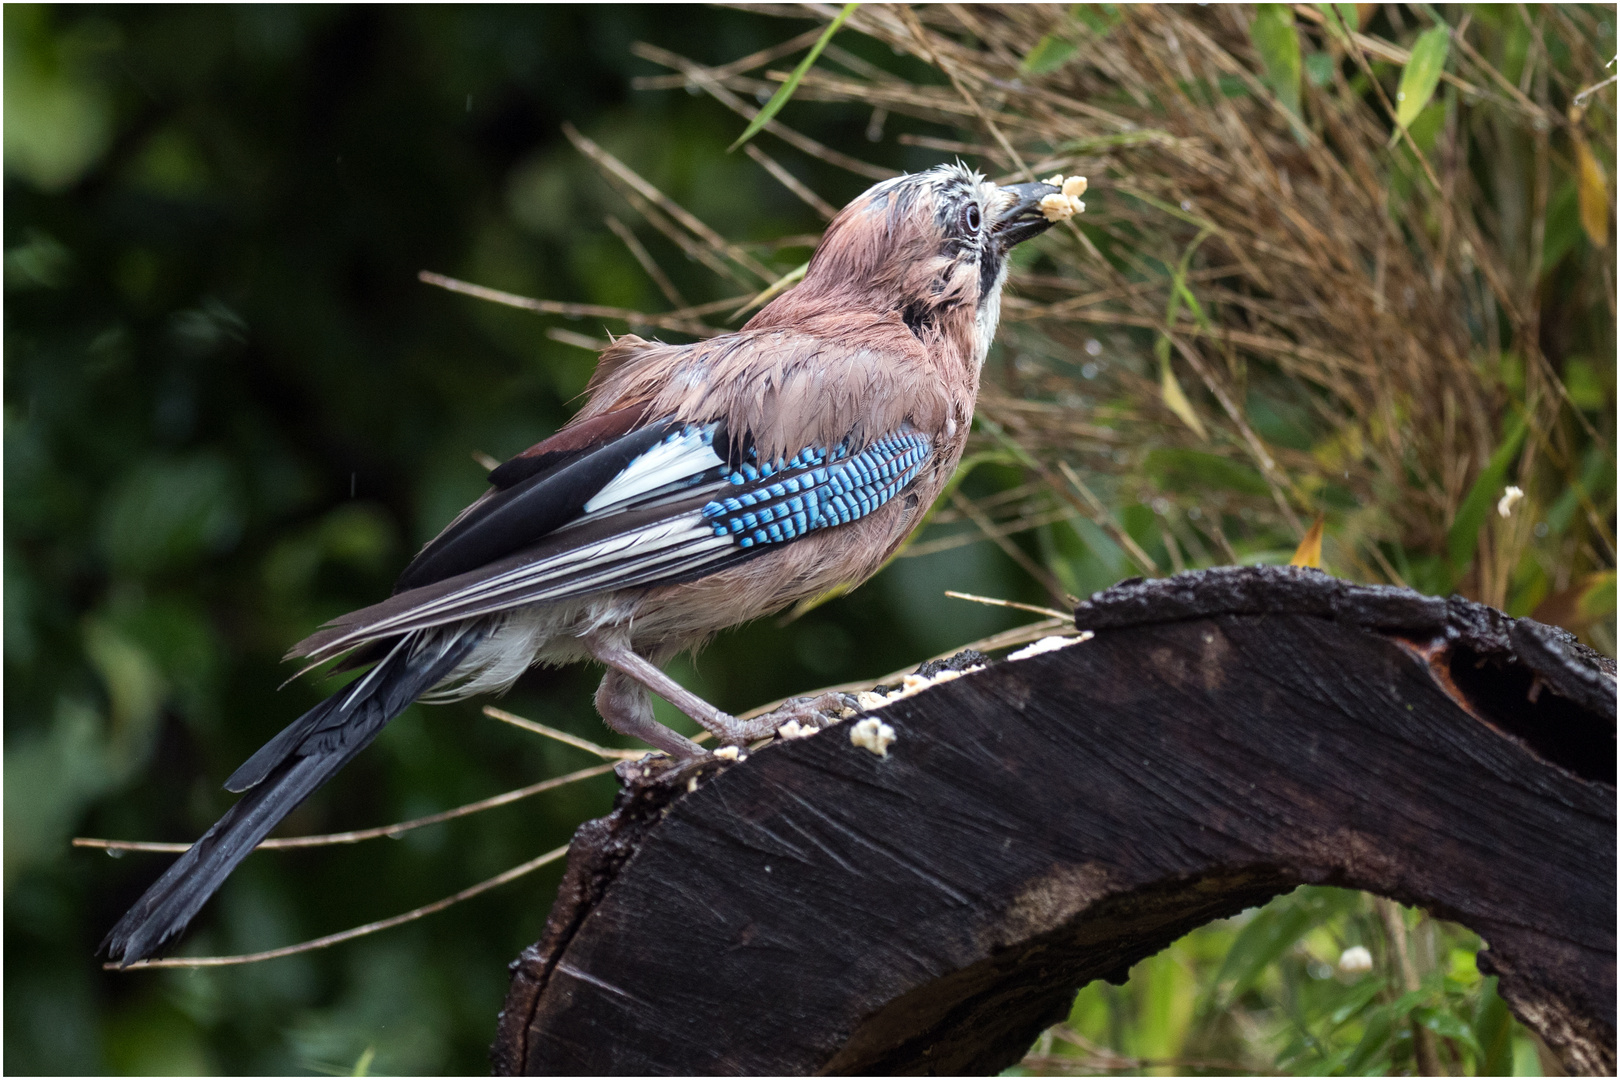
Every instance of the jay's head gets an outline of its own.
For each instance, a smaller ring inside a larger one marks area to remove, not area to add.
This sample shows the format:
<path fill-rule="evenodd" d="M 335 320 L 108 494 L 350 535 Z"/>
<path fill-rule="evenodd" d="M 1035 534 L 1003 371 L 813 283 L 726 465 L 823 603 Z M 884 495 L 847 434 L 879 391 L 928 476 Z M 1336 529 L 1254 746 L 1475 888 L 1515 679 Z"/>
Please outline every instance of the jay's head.
<path fill-rule="evenodd" d="M 1052 223 L 1039 206 L 1043 198 L 1061 193 L 1059 188 L 1045 182 L 1000 186 L 957 163 L 880 182 L 852 201 L 832 220 L 808 267 L 803 283 L 794 290 L 798 302 L 830 302 L 898 313 L 919 337 L 949 332 L 953 323 L 969 329 L 985 348 L 999 314 L 999 296 L 1011 247 L 1044 232 Z"/>

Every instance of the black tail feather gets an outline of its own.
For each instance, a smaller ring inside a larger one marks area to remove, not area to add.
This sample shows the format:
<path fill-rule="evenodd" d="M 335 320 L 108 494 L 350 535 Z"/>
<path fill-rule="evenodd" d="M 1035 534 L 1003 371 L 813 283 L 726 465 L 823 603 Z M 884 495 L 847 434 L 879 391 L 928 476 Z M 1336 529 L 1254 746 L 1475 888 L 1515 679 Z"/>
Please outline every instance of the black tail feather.
<path fill-rule="evenodd" d="M 413 633 L 372 670 L 294 722 L 231 777 L 232 786 L 245 777 L 247 793 L 156 881 L 108 934 L 99 949 L 120 966 L 152 956 L 182 932 L 192 918 L 242 860 L 281 820 L 364 749 L 406 706 L 445 678 L 487 632 L 466 627 Z"/>

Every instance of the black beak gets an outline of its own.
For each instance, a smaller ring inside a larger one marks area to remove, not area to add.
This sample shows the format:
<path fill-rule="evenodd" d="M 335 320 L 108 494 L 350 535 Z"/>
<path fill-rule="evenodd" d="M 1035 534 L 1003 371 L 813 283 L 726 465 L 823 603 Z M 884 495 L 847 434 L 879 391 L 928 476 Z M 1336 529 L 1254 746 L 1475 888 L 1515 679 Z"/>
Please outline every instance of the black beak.
<path fill-rule="evenodd" d="M 1017 244 L 1041 234 L 1053 224 L 1040 209 L 1040 201 L 1048 195 L 1061 194 L 1061 188 L 1042 182 L 1001 186 L 1004 208 L 997 214 L 992 227 L 992 234 L 1003 255 Z"/>

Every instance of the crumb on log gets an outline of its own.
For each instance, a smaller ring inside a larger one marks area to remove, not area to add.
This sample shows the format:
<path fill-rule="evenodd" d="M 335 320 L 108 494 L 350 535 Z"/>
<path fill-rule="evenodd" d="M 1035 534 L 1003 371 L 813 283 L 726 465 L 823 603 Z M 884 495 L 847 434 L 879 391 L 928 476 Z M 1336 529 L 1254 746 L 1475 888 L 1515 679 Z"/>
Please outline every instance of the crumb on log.
<path fill-rule="evenodd" d="M 992 1074 L 1017 1061 L 1042 1029 L 1064 1018 L 1077 989 L 1097 978 L 1121 982 L 1130 968 L 1194 928 L 1307 883 L 1363 889 L 1471 927 L 1488 943 L 1478 961 L 1517 1016 L 1544 1038 L 1573 1073 L 1615 1072 L 1615 666 L 1560 631 L 1464 601 L 1352 584 L 1296 568 L 1243 568 L 1123 583 L 1079 605 L 1075 620 L 1094 640 L 972 672 L 877 710 L 895 736 L 884 757 L 851 744 L 846 724 L 816 737 L 777 741 L 734 763 L 709 760 L 683 767 L 647 761 L 620 767 L 625 789 L 612 816 L 582 825 L 543 939 L 518 958 L 492 1057 L 499 1073 Z"/>

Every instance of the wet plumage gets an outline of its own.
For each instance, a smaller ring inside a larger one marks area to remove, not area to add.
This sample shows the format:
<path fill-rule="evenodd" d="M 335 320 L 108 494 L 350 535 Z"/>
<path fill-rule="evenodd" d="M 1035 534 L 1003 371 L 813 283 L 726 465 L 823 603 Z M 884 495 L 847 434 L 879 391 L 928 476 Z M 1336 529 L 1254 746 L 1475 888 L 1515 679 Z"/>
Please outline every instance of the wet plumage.
<path fill-rule="evenodd" d="M 235 866 L 287 813 L 364 748 L 412 700 L 443 700 L 505 690 L 532 665 L 597 660 L 609 668 L 595 702 L 609 726 L 677 757 L 703 753 L 693 742 L 653 721 L 649 691 L 666 698 L 728 744 L 768 735 L 771 727 L 741 723 L 667 679 L 660 666 L 723 629 L 872 575 L 907 536 L 950 478 L 965 445 L 984 358 L 997 324 L 1007 250 L 1048 227 L 1038 202 L 1059 189 L 1046 183 L 999 187 L 956 165 L 879 183 L 832 221 L 800 285 L 772 302 L 740 331 L 686 346 L 622 337 L 601 355 L 584 408 L 564 429 L 490 472 L 491 489 L 446 527 L 402 573 L 393 597 L 335 620 L 293 648 L 289 657 L 366 671 L 262 747 L 225 784 L 245 796 L 151 887 L 102 943 L 115 963 L 148 957 L 178 935 Z"/>

